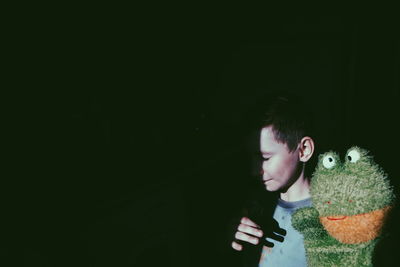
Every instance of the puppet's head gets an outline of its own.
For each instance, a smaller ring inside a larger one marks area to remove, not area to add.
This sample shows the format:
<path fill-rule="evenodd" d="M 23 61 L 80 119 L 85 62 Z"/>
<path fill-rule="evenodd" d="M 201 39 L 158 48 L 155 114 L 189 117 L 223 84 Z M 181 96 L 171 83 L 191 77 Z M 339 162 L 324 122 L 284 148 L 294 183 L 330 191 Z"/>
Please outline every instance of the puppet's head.
<path fill-rule="evenodd" d="M 343 163 L 336 152 L 328 152 L 319 156 L 319 161 L 311 182 L 311 193 L 314 207 L 318 210 L 321 222 L 330 235 L 342 243 L 353 244 L 367 242 L 373 240 L 379 236 L 381 230 L 386 216 L 394 200 L 394 195 L 393 190 L 385 173 L 372 159 L 366 150 L 356 147 L 352 147 L 347 152 Z"/>

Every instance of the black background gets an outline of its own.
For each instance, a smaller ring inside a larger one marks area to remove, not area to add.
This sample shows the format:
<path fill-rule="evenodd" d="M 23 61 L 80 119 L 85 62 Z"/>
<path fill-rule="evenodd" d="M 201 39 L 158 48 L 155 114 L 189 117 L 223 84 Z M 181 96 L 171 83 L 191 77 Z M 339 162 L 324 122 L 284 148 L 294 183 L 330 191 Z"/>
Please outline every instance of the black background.
<path fill-rule="evenodd" d="M 224 239 L 227 224 L 248 195 L 255 182 L 250 177 L 249 159 L 243 144 L 253 130 L 247 125 L 248 115 L 256 101 L 272 91 L 287 90 L 303 95 L 316 112 L 321 152 L 330 149 L 343 153 L 354 144 L 371 150 L 376 160 L 388 173 L 397 191 L 399 172 L 398 168 L 399 50 L 398 19 L 388 9 L 382 12 L 323 15 L 276 12 L 271 8 L 262 14 L 235 12 L 227 8 L 188 7 L 185 13 L 171 5 L 143 13 L 141 7 L 123 12 L 112 9 L 77 9 L 62 15 L 55 12 L 45 18 L 37 17 L 34 25 L 22 24 L 24 40 L 16 47 L 22 57 L 18 67 L 27 71 L 16 81 L 22 81 L 26 90 L 17 97 L 23 109 L 15 111 L 22 119 L 14 123 L 22 127 L 16 136 L 22 146 L 13 155 L 21 172 L 13 181 L 16 189 L 8 198 L 17 230 L 10 235 L 17 248 L 16 258 L 23 259 L 25 266 L 215 266 L 235 265 L 228 256 Z M 382 263 L 390 264 L 394 256 L 395 237 L 381 249 L 378 259 Z M 393 237 L 398 234 L 394 226 Z"/>

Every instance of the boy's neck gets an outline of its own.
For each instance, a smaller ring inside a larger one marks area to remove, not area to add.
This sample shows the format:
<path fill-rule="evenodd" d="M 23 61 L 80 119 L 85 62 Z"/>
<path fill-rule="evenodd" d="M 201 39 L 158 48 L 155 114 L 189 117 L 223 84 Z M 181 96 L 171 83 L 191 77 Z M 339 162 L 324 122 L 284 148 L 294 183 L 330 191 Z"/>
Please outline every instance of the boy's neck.
<path fill-rule="evenodd" d="M 303 200 L 311 197 L 310 192 L 310 186 L 309 179 L 305 178 L 302 174 L 296 181 L 296 182 L 291 185 L 285 192 L 281 192 L 280 194 L 280 198 L 285 201 L 289 202 L 293 202 Z"/>

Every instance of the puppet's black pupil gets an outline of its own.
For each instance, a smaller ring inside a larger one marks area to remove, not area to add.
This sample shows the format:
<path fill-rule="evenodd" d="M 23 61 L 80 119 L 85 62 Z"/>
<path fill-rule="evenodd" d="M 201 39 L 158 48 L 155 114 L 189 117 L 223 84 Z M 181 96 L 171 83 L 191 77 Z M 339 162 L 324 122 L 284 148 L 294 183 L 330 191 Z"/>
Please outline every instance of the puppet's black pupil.
<path fill-rule="evenodd" d="M 351 159 L 351 156 L 348 156 L 348 160 L 351 161 L 352 157 Z"/>
<path fill-rule="evenodd" d="M 329 162 L 332 162 L 334 160 L 331 158 L 329 158 Z"/>

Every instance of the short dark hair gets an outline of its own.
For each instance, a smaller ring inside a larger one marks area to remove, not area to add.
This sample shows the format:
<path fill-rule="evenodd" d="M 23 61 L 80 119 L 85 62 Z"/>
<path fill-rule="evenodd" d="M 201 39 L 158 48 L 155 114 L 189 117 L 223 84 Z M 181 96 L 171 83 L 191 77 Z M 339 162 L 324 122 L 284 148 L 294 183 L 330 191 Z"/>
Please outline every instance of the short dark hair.
<path fill-rule="evenodd" d="M 261 128 L 271 126 L 276 139 L 278 142 L 286 144 L 290 152 L 292 152 L 296 149 L 299 143 L 304 136 L 313 136 L 312 129 L 312 116 L 307 104 L 298 96 L 285 94 L 287 95 L 280 95 L 272 98 L 271 102 L 268 107 L 261 120 Z"/>

